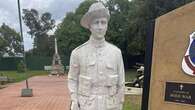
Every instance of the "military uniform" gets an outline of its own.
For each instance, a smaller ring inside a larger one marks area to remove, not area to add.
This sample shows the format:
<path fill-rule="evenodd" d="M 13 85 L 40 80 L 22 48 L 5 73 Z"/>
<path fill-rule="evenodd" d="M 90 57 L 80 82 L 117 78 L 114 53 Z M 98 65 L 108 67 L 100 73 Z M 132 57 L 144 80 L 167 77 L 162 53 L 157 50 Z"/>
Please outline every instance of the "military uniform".
<path fill-rule="evenodd" d="M 124 101 L 124 69 L 122 57 L 120 49 L 119 49 L 115 46 L 105 41 L 97 45 L 96 45 L 89 40 L 85 43 L 72 51 L 71 55 L 70 64 L 70 69 L 68 75 L 68 86 L 70 91 L 72 104 L 75 104 L 75 108 L 73 105 L 71 109 L 72 110 L 122 110 L 122 104 Z"/>

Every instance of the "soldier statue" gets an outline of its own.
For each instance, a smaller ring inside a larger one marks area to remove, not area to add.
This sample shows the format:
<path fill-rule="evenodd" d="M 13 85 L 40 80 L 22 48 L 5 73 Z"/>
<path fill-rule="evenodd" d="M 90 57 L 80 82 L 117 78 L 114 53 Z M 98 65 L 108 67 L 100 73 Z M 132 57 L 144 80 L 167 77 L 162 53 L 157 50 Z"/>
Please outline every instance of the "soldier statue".
<path fill-rule="evenodd" d="M 120 49 L 106 41 L 104 35 L 106 34 L 108 23 L 110 16 L 109 11 L 101 2 L 97 2 L 92 4 L 89 8 L 88 12 L 82 17 L 81 21 L 81 25 L 85 28 L 90 30 L 91 34 L 89 40 L 85 43 L 73 50 L 71 54 L 70 63 L 70 67 L 68 75 L 68 87 L 70 92 L 71 98 L 71 110 L 122 110 L 122 106 L 124 101 L 124 68 L 123 61 Z"/>

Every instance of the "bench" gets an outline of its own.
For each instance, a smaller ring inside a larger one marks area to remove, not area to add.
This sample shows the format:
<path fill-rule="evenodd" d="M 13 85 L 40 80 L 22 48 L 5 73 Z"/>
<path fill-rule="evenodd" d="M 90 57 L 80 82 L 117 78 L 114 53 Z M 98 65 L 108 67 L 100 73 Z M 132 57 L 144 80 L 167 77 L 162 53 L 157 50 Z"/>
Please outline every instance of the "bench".
<path fill-rule="evenodd" d="M 4 83 L 9 81 L 9 78 L 6 76 L 0 76 L 0 83 L 1 85 L 6 84 Z"/>

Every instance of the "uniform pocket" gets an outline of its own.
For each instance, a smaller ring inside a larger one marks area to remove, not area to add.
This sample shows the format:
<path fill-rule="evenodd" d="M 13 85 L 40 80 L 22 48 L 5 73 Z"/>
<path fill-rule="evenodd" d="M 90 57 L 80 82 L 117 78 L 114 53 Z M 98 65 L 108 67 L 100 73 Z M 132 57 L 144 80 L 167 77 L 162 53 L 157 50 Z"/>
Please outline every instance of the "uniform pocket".
<path fill-rule="evenodd" d="M 116 70 L 115 64 L 111 61 L 106 61 L 105 68 L 105 70 L 106 74 L 111 75 L 113 75 L 117 73 Z"/>
<path fill-rule="evenodd" d="M 91 95 L 90 94 L 92 82 L 91 83 L 91 78 L 87 76 L 81 75 L 79 77 L 79 94 L 87 96 Z"/>
<path fill-rule="evenodd" d="M 88 62 L 88 67 L 93 66 L 94 66 L 96 62 L 95 59 Z"/>
<path fill-rule="evenodd" d="M 107 84 L 106 85 L 108 88 L 109 95 L 115 95 L 117 92 L 117 88 L 119 77 L 118 75 L 109 75 L 107 79 Z"/>
<path fill-rule="evenodd" d="M 118 100 L 116 96 L 108 96 L 108 98 L 106 100 L 106 106 L 107 110 L 119 110 L 119 104 L 118 102 L 119 98 Z"/>
<path fill-rule="evenodd" d="M 79 102 L 78 100 L 80 107 L 81 107 L 86 105 L 88 98 L 88 97 L 81 95 L 79 95 Z"/>
<path fill-rule="evenodd" d="M 107 62 L 106 64 L 106 68 L 108 73 L 113 73 L 114 71 L 114 66 L 111 62 Z"/>
<path fill-rule="evenodd" d="M 109 62 L 106 63 L 106 68 L 110 70 L 114 70 L 114 68 L 113 64 L 112 64 Z"/>
<path fill-rule="evenodd" d="M 79 96 L 78 100 L 79 98 L 80 109 L 78 110 L 95 110 L 94 106 L 95 107 L 96 107 L 95 104 L 96 104 L 95 99 L 95 97 L 91 96 L 88 97 L 88 96 L 79 95 Z"/>
<path fill-rule="evenodd" d="M 107 86 L 114 86 L 118 84 L 119 77 L 116 73 L 116 75 L 108 75 L 107 82 Z"/>

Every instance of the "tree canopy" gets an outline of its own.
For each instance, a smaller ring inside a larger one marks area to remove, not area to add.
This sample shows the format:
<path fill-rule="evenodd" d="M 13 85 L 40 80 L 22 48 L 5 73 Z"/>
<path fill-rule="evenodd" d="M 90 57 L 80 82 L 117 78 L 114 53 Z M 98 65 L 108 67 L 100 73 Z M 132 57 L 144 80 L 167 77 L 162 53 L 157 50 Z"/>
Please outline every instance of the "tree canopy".
<path fill-rule="evenodd" d="M 88 8 L 91 4 L 95 2 L 95 0 L 88 0 L 84 2 L 80 4 L 80 5 L 73 14 L 73 12 L 71 12 L 67 13 L 65 19 L 64 17 L 63 21 L 58 27 L 55 33 L 56 38 L 57 36 L 58 42 L 58 46 L 61 54 L 65 55 L 66 56 L 70 56 L 71 51 L 79 45 L 80 45 L 88 40 L 90 34 L 88 30 L 87 30 L 82 27 L 81 28 L 80 21 L 81 17 L 83 16 L 88 9 Z"/>
<path fill-rule="evenodd" d="M 48 56 L 52 54 L 53 48 L 54 45 L 50 45 L 53 38 L 49 36 L 48 36 L 47 32 L 51 30 L 55 27 L 55 21 L 56 20 L 52 19 L 52 15 L 48 12 L 46 12 L 40 15 L 38 11 L 35 9 L 23 9 L 23 17 L 24 22 L 29 29 L 28 34 L 30 34 L 33 39 L 34 37 L 34 42 L 33 46 L 34 46 L 33 50 L 33 54 L 35 55 Z"/>
<path fill-rule="evenodd" d="M 0 56 L 1 56 L 7 53 L 7 54 L 11 56 L 15 56 L 15 55 L 23 53 L 22 42 L 21 36 L 13 29 L 9 27 L 9 26 L 4 23 L 3 23 L 0 28 Z"/>
<path fill-rule="evenodd" d="M 105 1 L 104 2 L 105 6 L 109 9 L 111 17 L 109 23 L 108 30 L 106 36 L 106 40 L 114 44 L 119 47 L 122 51 L 123 56 L 125 61 L 124 61 L 127 66 L 128 64 L 128 58 L 134 55 L 140 55 L 144 56 L 145 50 L 145 40 L 147 36 L 146 33 L 147 26 L 150 21 L 154 20 L 158 17 L 170 11 L 194 0 L 107 0 Z M 73 12 L 69 12 L 65 17 L 62 22 L 58 27 L 57 31 L 55 33 L 56 38 L 57 36 L 60 53 L 66 56 L 70 56 L 71 51 L 78 46 L 88 40 L 90 34 L 89 30 L 83 28 L 80 24 L 80 20 L 84 14 L 88 11 L 89 6 L 93 3 L 97 1 L 95 0 L 85 0 L 84 2 L 80 4 L 78 8 Z"/>

